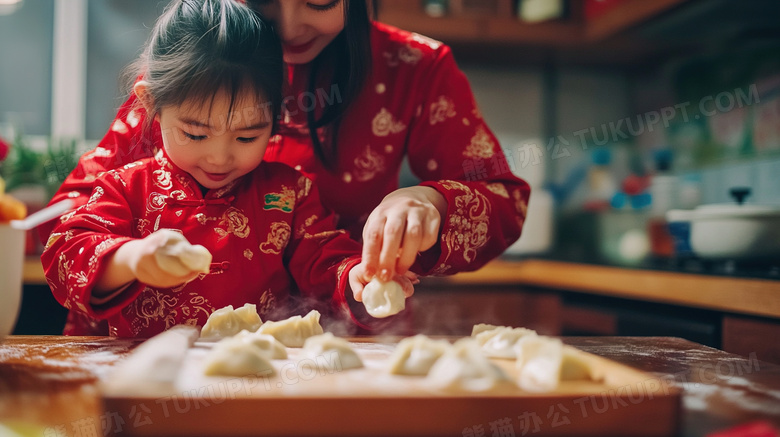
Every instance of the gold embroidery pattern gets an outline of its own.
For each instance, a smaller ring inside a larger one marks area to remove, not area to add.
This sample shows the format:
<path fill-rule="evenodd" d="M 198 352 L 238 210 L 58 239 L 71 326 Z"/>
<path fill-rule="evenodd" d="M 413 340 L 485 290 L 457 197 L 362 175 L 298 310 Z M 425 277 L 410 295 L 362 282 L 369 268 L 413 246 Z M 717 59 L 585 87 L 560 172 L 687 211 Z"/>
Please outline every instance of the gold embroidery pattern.
<path fill-rule="evenodd" d="M 153 173 L 154 184 L 158 187 L 164 190 L 170 190 L 173 186 L 172 180 L 170 172 L 163 169 L 157 169 Z"/>
<path fill-rule="evenodd" d="M 452 267 L 443 263 L 442 263 L 433 270 L 431 271 L 429 275 L 432 276 L 445 276 L 449 272 Z"/>
<path fill-rule="evenodd" d="M 244 257 L 249 260 L 251 261 L 254 255 L 252 251 L 249 249 L 245 249 L 243 253 Z"/>
<path fill-rule="evenodd" d="M 526 217 L 528 206 L 521 193 L 520 189 L 515 189 L 512 194 L 515 201 L 515 204 L 514 204 L 516 211 Z"/>
<path fill-rule="evenodd" d="M 363 182 L 374 178 L 375 174 L 385 171 L 385 161 L 382 155 L 371 150 L 370 146 L 367 145 L 364 152 L 354 160 L 355 168 L 354 174 L 358 181 Z"/>
<path fill-rule="evenodd" d="M 231 234 L 239 238 L 247 238 L 251 230 L 249 225 L 249 221 L 242 211 L 234 207 L 230 207 L 227 211 L 224 212 L 217 226 L 214 230 L 219 236 L 220 239 L 224 238 Z"/>
<path fill-rule="evenodd" d="M 267 237 L 267 241 L 259 245 L 259 250 L 266 254 L 272 254 L 279 255 L 283 249 L 288 244 L 291 231 L 289 224 L 285 222 L 275 222 L 271 224 L 271 229 Z"/>
<path fill-rule="evenodd" d="M 395 120 L 392 114 L 386 109 L 382 108 L 378 114 L 374 118 L 372 122 L 372 129 L 374 136 L 383 137 L 401 132 L 406 129 L 405 125 L 399 121 Z"/>
<path fill-rule="evenodd" d="M 109 150 L 99 146 L 92 151 L 84 156 L 85 160 L 89 159 L 108 157 L 112 156 L 112 152 Z"/>
<path fill-rule="evenodd" d="M 445 122 L 448 118 L 452 118 L 456 116 L 455 106 L 451 99 L 443 95 L 439 97 L 438 101 L 431 104 L 430 111 L 430 125 L 434 125 L 441 122 Z"/>
<path fill-rule="evenodd" d="M 214 197 L 219 198 L 223 197 L 224 195 L 230 191 L 231 191 L 238 181 L 239 180 L 233 180 L 225 186 L 221 188 L 217 191 L 214 193 Z"/>
<path fill-rule="evenodd" d="M 312 225 L 318 218 L 318 216 L 316 215 L 312 215 L 304 221 L 304 223 L 300 225 L 295 234 L 296 238 L 300 238 L 304 236 L 306 233 L 306 229 Z"/>
<path fill-rule="evenodd" d="M 116 225 L 112 222 L 104 218 L 104 217 L 93 214 L 86 214 L 81 217 L 86 218 L 90 218 L 104 225 L 108 226 L 112 226 Z"/>
<path fill-rule="evenodd" d="M 417 64 L 422 57 L 422 51 L 407 44 L 399 48 L 398 53 L 398 60 L 399 60 L 407 64 L 413 65 Z"/>
<path fill-rule="evenodd" d="M 104 195 L 104 191 L 103 187 L 99 186 L 95 187 L 86 205 L 87 205 L 85 209 L 88 209 Z"/>
<path fill-rule="evenodd" d="M 433 50 L 437 50 L 442 44 L 441 42 L 425 36 L 421 35 L 417 33 L 412 33 L 412 40 L 419 43 L 426 45 Z"/>
<path fill-rule="evenodd" d="M 338 229 L 340 230 L 325 231 L 314 234 L 304 233 L 304 239 L 328 239 L 336 235 L 342 234 L 346 234 L 346 230 Z"/>
<path fill-rule="evenodd" d="M 297 195 L 297 199 L 299 200 L 302 198 L 307 197 L 310 193 L 312 185 L 312 180 L 305 176 L 301 176 L 298 180 L 298 187 L 299 189 Z"/>
<path fill-rule="evenodd" d="M 491 137 L 485 129 L 484 126 L 480 126 L 477 130 L 476 134 L 472 137 L 471 142 L 464 152 L 464 156 L 468 158 L 479 158 L 486 159 L 490 158 L 494 155 L 495 151 L 494 152 L 495 145 Z"/>
<path fill-rule="evenodd" d="M 508 199 L 510 198 L 509 194 L 504 184 L 500 183 L 489 183 L 491 184 L 486 184 L 486 188 L 493 193 L 502 197 Z"/>
<path fill-rule="evenodd" d="M 71 229 L 63 233 L 52 233 L 47 241 L 43 251 L 47 250 L 61 238 L 64 238 L 65 243 L 72 238 L 75 231 Z"/>
<path fill-rule="evenodd" d="M 138 219 L 137 222 L 136 228 L 139 235 L 143 237 L 151 233 L 151 232 L 147 230 L 147 227 L 152 223 L 147 219 Z"/>
<path fill-rule="evenodd" d="M 347 259 L 343 261 L 342 261 L 337 270 L 337 280 L 340 282 L 348 263 L 351 260 Z"/>
<path fill-rule="evenodd" d="M 166 196 L 160 193 L 152 192 L 149 196 L 147 200 L 146 207 L 146 212 L 150 213 L 163 210 L 165 203 Z"/>
<path fill-rule="evenodd" d="M 74 262 L 73 260 L 69 261 L 66 256 L 65 252 L 61 252 L 59 257 L 58 264 L 58 278 L 61 284 L 65 285 L 69 272 L 70 268 L 73 266 Z"/>
<path fill-rule="evenodd" d="M 161 320 L 165 322 L 165 330 L 176 324 L 175 316 L 176 312 L 175 308 L 178 304 L 178 298 L 165 294 L 161 293 L 157 290 L 150 287 L 145 287 L 141 293 L 123 312 L 132 319 L 131 326 L 134 335 L 138 335 L 142 329 L 148 328 L 150 324 L 156 321 Z"/>
<path fill-rule="evenodd" d="M 272 293 L 271 289 L 267 289 L 261 295 L 257 305 L 257 310 L 258 314 L 266 315 L 266 314 L 275 307 L 276 299 L 275 295 Z"/>
<path fill-rule="evenodd" d="M 486 244 L 489 239 L 488 232 L 491 207 L 489 202 L 484 194 L 471 190 L 468 186 L 456 181 L 446 181 L 441 184 L 448 189 L 456 189 L 462 191 L 463 195 L 456 196 L 454 204 L 456 212 L 448 217 L 450 228 L 442 237 L 442 241 L 446 244 L 448 251 L 445 261 L 455 252 L 461 253 L 466 262 L 471 262 L 475 259 L 478 250 Z"/>

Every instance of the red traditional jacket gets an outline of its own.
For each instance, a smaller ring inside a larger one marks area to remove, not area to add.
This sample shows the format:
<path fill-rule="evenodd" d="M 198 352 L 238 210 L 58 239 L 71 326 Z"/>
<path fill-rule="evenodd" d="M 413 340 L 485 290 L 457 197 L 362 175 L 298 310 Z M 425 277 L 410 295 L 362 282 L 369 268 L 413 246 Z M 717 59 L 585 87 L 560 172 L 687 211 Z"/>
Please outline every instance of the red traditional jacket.
<path fill-rule="evenodd" d="M 96 179 L 91 197 L 82 206 L 62 217 L 48 240 L 42 258 L 47 280 L 57 300 L 67 308 L 95 318 L 108 320 L 110 335 L 124 337 L 150 337 L 177 324 L 204 325 L 212 311 L 228 305 L 239 307 L 246 303 L 254 303 L 263 320 L 290 316 L 290 295 L 301 295 L 303 300 L 295 303 L 327 313 L 349 311 L 345 294 L 348 270 L 359 261 L 361 247 L 342 230 L 336 230 L 334 216 L 321 205 L 316 188 L 311 180 L 288 166 L 277 163 L 262 163 L 256 170 L 220 189 L 202 193 L 195 179 L 171 163 L 162 149 L 157 155 L 102 174 Z M 92 290 L 112 253 L 131 239 L 143 238 L 160 229 L 179 229 L 191 243 L 204 245 L 213 255 L 211 271 L 184 285 L 166 289 L 158 289 L 136 281 L 106 302 L 94 304 Z"/>
<path fill-rule="evenodd" d="M 336 145 L 337 157 L 333 170 L 326 169 L 314 155 L 306 119 L 308 111 L 317 110 L 341 97 L 339 90 L 329 86 L 318 86 L 313 93 L 306 90 L 310 65 L 290 65 L 289 87 L 285 101 L 285 115 L 265 154 L 265 160 L 286 163 L 314 180 L 319 188 L 323 204 L 338 214 L 338 227 L 347 230 L 353 238 L 360 240 L 363 226 L 369 214 L 387 194 L 398 188 L 402 161 L 406 158 L 422 185 L 436 188 L 448 201 L 447 216 L 443 218 L 441 237 L 437 245 L 419 256 L 415 272 L 426 275 L 445 275 L 477 269 L 500 254 L 519 237 L 525 216 L 530 189 L 526 183 L 512 174 L 498 142 L 480 114 L 466 77 L 458 68 L 449 48 L 440 42 L 375 22 L 372 31 L 372 73 L 362 92 L 342 118 Z M 105 171 L 151 155 L 162 146 L 158 128 L 149 133 L 142 128 L 143 111 L 133 110 L 135 99 L 131 98 L 120 109 L 112 127 L 95 150 L 83 156 L 51 202 L 70 197 L 83 204 L 88 199 L 95 177 Z M 65 333 L 90 333 L 82 322 Z"/>

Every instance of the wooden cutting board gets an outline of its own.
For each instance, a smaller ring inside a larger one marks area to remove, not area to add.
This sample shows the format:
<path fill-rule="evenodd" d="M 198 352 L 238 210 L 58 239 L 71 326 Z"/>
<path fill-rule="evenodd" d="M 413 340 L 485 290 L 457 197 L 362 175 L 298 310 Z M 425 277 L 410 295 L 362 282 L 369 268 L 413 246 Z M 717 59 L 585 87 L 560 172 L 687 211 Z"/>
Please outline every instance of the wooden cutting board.
<path fill-rule="evenodd" d="M 141 436 L 380 436 L 400 435 L 421 436 L 574 436 L 673 436 L 678 431 L 680 412 L 680 390 L 673 385 L 671 378 L 662 378 L 583 352 L 584 357 L 606 375 L 603 381 L 563 381 L 555 391 L 544 393 L 527 393 L 511 384 L 486 392 L 445 391 L 431 388 L 422 377 L 391 375 L 384 369 L 396 342 L 353 338 L 352 343 L 366 366 L 361 369 L 323 369 L 313 360 L 300 357 L 300 348 L 288 348 L 289 359 L 273 361 L 277 373 L 269 377 L 234 378 L 203 376 L 203 359 L 211 345 L 198 342 L 189 349 L 175 384 L 166 386 L 136 386 L 131 389 L 106 381 L 102 388 L 106 413 L 134 419 L 123 428 L 124 435 Z M 514 379 L 517 373 L 513 361 L 495 359 L 496 363 Z"/>

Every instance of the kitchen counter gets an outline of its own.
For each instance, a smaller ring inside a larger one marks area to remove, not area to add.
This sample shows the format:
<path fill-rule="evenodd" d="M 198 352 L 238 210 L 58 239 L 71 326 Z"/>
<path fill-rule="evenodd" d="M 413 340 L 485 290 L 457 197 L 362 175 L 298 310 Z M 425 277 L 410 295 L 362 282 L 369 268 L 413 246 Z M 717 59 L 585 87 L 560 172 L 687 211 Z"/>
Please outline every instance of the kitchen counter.
<path fill-rule="evenodd" d="M 528 285 L 575 292 L 663 303 L 765 317 L 780 318 L 780 280 L 722 276 L 634 268 L 630 268 L 539 259 L 511 260 L 496 259 L 477 271 L 461 273 L 450 277 L 424 278 L 424 285 L 451 287 L 455 285 L 474 286 Z"/>
<path fill-rule="evenodd" d="M 99 426 L 103 425 L 108 433 L 130 426 L 143 426 L 148 423 L 141 408 L 133 417 L 123 417 L 102 408 L 96 384 L 116 362 L 140 341 L 100 337 L 12 336 L 0 344 L 0 422 L 23 421 L 40 425 L 43 435 L 103 435 Z M 713 431 L 755 420 L 764 420 L 780 428 L 780 366 L 741 357 L 681 339 L 668 337 L 564 337 L 565 342 L 581 349 L 652 373 L 684 389 L 681 436 L 703 436 Z"/>

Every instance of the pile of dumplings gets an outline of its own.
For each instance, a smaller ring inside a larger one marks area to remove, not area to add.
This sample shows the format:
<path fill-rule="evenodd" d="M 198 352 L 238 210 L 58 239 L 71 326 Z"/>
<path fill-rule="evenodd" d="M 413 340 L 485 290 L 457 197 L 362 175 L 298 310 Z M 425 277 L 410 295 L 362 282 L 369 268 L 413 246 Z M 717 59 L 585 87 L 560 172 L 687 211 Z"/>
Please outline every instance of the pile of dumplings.
<path fill-rule="evenodd" d="M 459 339 L 454 344 L 420 335 L 401 339 L 387 361 L 386 372 L 390 374 L 424 378 L 424 383 L 435 389 L 450 389 L 480 392 L 504 386 L 517 387 L 528 392 L 548 392 L 556 389 L 562 380 L 598 380 L 602 378 L 579 350 L 564 345 L 558 338 L 542 336 L 530 329 L 480 324 L 474 326 L 471 336 Z M 302 348 L 302 355 L 308 358 L 326 357 L 325 362 L 338 362 L 341 370 L 365 367 L 361 359 L 347 340 L 324 332 L 319 322 L 320 313 L 314 310 L 303 316 L 294 316 L 284 320 L 262 322 L 253 304 L 247 304 L 235 310 L 230 306 L 214 311 L 201 331 L 201 339 L 218 340 L 206 357 L 204 371 L 206 375 L 234 376 L 272 376 L 275 372 L 271 360 L 288 358 L 286 348 Z M 516 378 L 511 378 L 492 360 L 515 360 Z"/>

